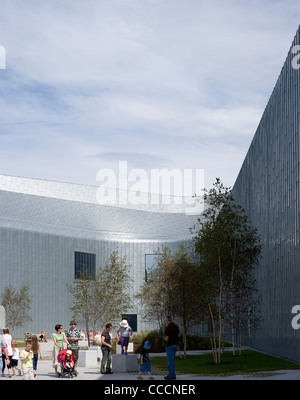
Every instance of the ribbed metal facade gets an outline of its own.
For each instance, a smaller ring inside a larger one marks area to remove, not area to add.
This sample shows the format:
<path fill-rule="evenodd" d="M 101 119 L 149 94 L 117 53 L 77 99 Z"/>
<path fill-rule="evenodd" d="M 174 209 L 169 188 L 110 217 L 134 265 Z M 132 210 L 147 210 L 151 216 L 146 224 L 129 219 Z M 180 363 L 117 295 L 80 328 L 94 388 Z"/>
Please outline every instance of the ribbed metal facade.
<path fill-rule="evenodd" d="M 300 304 L 300 258 L 299 235 L 299 171 L 300 163 L 299 140 L 300 96 L 300 69 L 294 68 L 292 64 L 295 54 L 291 51 L 295 45 L 300 45 L 300 34 L 298 30 L 275 87 L 263 115 L 239 174 L 234 186 L 233 191 L 236 201 L 244 207 L 253 225 L 257 227 L 262 240 L 263 254 L 262 260 L 257 271 L 257 281 L 262 295 L 261 312 L 263 319 L 260 329 L 251 332 L 247 340 L 249 345 L 270 353 L 294 360 L 300 361 L 300 331 L 292 328 L 291 321 L 294 316 L 291 312 L 294 305 Z"/>
<path fill-rule="evenodd" d="M 49 336 L 54 330 L 54 326 L 59 323 L 67 328 L 71 318 L 69 308 L 72 304 L 72 297 L 66 289 L 66 283 L 72 283 L 75 271 L 75 252 L 95 254 L 97 268 L 103 266 L 113 251 L 118 249 L 121 257 L 126 256 L 127 263 L 131 265 L 130 274 L 132 281 L 132 288 L 128 294 L 135 304 L 129 312 L 138 315 L 138 331 L 145 330 L 154 325 L 142 319 L 140 306 L 134 298 L 145 279 L 145 254 L 155 254 L 159 247 L 166 245 L 176 252 L 179 243 L 189 244 L 191 240 L 189 229 L 195 222 L 198 216 L 184 214 L 178 205 L 174 205 L 176 213 L 171 206 L 141 206 L 136 209 L 129 205 L 121 207 L 98 204 L 96 197 L 97 187 L 67 184 L 42 180 L 5 176 L 1 175 L 0 183 L 0 294 L 9 283 L 17 289 L 26 282 L 30 283 L 32 301 L 31 314 L 33 321 L 26 324 L 15 332 L 15 337 L 23 337 L 26 330 L 36 333 L 44 329 Z M 120 310 L 120 319 L 124 310 Z"/>

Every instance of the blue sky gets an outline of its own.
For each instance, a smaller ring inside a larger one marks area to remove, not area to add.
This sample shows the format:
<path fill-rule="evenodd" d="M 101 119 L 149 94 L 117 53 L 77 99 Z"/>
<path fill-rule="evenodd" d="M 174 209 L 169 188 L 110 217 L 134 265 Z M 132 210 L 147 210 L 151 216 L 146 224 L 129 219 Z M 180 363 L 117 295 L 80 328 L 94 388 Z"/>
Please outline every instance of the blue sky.
<path fill-rule="evenodd" d="M 286 57 L 300 21 L 300 10 L 298 2 L 289 0 L 270 1 L 213 0 L 207 1 L 195 0 L 0 0 L 0 44 L 6 48 L 6 69 L 0 71 L 0 173 L 4 174 L 96 185 L 96 172 L 107 167 L 117 171 L 119 161 L 128 161 L 128 168 L 152 169 L 157 168 L 204 169 L 205 186 L 209 187 L 217 176 L 228 186 L 233 185 Z"/>

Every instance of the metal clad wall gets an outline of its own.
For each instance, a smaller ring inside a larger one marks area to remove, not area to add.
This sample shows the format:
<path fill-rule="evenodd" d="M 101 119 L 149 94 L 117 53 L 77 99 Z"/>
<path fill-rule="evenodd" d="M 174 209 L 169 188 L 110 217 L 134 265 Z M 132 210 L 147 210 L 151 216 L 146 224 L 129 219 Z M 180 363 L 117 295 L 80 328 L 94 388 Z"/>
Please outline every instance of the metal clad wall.
<path fill-rule="evenodd" d="M 127 263 L 131 265 L 130 274 L 132 281 L 132 286 L 128 294 L 135 304 L 129 312 L 138 314 L 138 331 L 156 327 L 153 322 L 146 321 L 141 317 L 139 305 L 134 297 L 139 291 L 145 277 L 145 254 L 154 254 L 159 246 L 166 245 L 176 252 L 179 243 L 190 243 L 190 235 L 186 234 L 198 216 L 149 212 L 140 210 L 122 209 L 48 197 L 0 190 L 0 294 L 9 283 L 18 290 L 26 281 L 30 283 L 32 302 L 30 314 L 33 320 L 26 323 L 15 331 L 14 337 L 24 337 L 24 332 L 28 330 L 34 333 L 45 330 L 48 337 L 54 330 L 54 326 L 59 323 L 67 329 L 71 316 L 69 309 L 72 304 L 72 296 L 66 289 L 66 283 L 72 283 L 75 270 L 75 252 L 80 252 L 96 254 L 96 268 L 103 266 L 113 251 L 118 249 L 121 257 L 127 256 Z M 120 310 L 120 319 L 124 310 Z"/>
<path fill-rule="evenodd" d="M 263 257 L 257 272 L 257 279 L 262 296 L 261 311 L 264 318 L 260 328 L 254 332 L 247 338 L 248 344 L 267 352 L 294 360 L 300 361 L 299 331 L 292 328 L 291 323 L 292 317 L 291 310 L 293 306 L 300 303 L 300 265 L 299 242 L 299 169 L 300 164 L 299 151 L 300 83 L 299 79 L 300 69 L 292 68 L 292 60 L 294 56 L 290 51 L 261 120 L 233 189 L 234 196 L 238 203 L 245 207 L 247 213 L 253 225 L 257 227 L 262 239 Z M 291 47 L 300 44 L 299 28 Z"/>

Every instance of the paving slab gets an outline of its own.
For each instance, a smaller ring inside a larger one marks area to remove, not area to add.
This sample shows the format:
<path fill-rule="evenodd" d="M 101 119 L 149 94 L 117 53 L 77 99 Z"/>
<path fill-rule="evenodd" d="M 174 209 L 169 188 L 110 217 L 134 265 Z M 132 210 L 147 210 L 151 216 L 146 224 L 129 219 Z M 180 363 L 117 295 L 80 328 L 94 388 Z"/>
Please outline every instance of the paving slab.
<path fill-rule="evenodd" d="M 260 372 L 245 374 L 241 374 L 226 376 L 202 376 L 191 374 L 178 374 L 176 381 L 166 381 L 164 378 L 166 372 L 158 371 L 153 368 L 152 375 L 155 379 L 151 382 L 160 381 L 169 382 L 186 381 L 195 380 L 193 381 L 204 380 L 300 380 L 300 370 L 285 370 Z M 132 372 L 118 373 L 114 373 L 110 375 L 104 375 L 100 374 L 100 362 L 98 362 L 98 366 L 88 367 L 77 367 L 78 373 L 79 373 L 77 377 L 72 378 L 72 380 L 83 380 L 122 381 L 126 381 L 130 380 L 137 381 L 137 373 Z M 71 378 L 66 377 L 56 378 L 52 364 L 52 350 L 53 344 L 50 340 L 49 342 L 41 344 L 43 358 L 38 361 L 36 381 L 45 380 L 71 380 Z M 6 368 L 4 377 L 0 377 L 0 381 L 11 381 L 22 380 L 22 376 L 17 375 L 10 378 L 8 378 L 8 370 Z M 150 357 L 161 356 L 165 356 L 165 353 L 152 353 Z M 189 351 L 188 354 L 202 354 L 204 351 Z M 145 373 L 143 376 L 143 381 L 148 381 L 148 377 Z"/>

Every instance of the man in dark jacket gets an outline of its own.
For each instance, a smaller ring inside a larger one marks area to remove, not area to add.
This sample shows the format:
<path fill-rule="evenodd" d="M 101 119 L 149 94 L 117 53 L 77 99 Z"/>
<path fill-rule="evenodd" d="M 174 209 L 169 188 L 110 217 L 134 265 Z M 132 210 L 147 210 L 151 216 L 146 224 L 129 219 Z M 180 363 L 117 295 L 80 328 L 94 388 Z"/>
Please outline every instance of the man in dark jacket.
<path fill-rule="evenodd" d="M 173 322 L 172 323 L 172 318 L 169 314 L 165 319 L 166 326 L 165 331 L 164 339 L 166 342 L 166 350 L 168 366 L 168 371 L 169 375 L 164 378 L 166 379 L 176 379 L 175 368 L 175 357 L 178 345 L 178 339 L 180 335 L 178 326 Z"/>
<path fill-rule="evenodd" d="M 112 356 L 111 356 L 113 345 L 112 347 L 111 341 L 111 337 L 109 332 L 112 330 L 112 325 L 113 324 L 107 323 L 105 329 L 102 333 L 101 338 L 101 343 L 102 357 L 100 373 L 103 374 L 112 374 L 111 368 L 111 364 Z"/>

